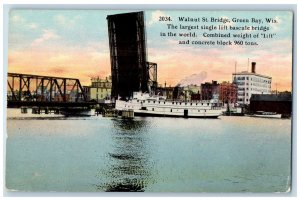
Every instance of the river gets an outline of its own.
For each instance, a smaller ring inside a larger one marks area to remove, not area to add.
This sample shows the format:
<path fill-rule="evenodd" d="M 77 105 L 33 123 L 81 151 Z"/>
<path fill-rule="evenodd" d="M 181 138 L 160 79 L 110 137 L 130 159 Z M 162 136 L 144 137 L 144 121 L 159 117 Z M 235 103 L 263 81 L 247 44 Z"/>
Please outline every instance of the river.
<path fill-rule="evenodd" d="M 222 116 L 218 119 L 194 119 L 147 117 L 136 117 L 132 120 L 117 118 L 106 118 L 100 117 L 86 117 L 55 119 L 11 119 L 7 120 L 6 163 L 6 185 L 8 189 L 24 191 L 93 192 L 122 191 L 161 192 L 284 192 L 289 191 L 291 170 L 291 119 L 265 119 L 249 117 L 232 117 Z"/>

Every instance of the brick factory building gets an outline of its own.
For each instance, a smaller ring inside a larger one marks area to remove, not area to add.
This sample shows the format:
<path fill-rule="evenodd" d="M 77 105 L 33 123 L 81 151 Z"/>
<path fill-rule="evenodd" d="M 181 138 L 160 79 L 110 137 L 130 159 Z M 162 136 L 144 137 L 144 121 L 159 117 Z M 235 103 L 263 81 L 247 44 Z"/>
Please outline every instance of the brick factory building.
<path fill-rule="evenodd" d="M 233 83 L 225 82 L 224 82 L 219 85 L 220 89 L 219 90 L 219 99 L 223 104 L 226 103 L 237 103 L 237 85 Z"/>

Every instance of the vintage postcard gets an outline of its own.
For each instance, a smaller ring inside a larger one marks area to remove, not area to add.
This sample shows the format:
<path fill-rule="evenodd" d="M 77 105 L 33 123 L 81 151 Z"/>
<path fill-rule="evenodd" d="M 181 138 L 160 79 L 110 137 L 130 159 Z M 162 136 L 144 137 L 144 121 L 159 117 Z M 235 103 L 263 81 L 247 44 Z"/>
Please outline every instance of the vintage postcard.
<path fill-rule="evenodd" d="M 11 9 L 9 13 L 7 84 L 6 88 L 7 124 L 5 183 L 7 191 L 52 192 L 150 192 L 241 193 L 245 192 L 260 193 L 291 192 L 292 97 L 293 43 L 293 12 L 289 10 L 252 11 L 208 10 L 99 10 Z"/>

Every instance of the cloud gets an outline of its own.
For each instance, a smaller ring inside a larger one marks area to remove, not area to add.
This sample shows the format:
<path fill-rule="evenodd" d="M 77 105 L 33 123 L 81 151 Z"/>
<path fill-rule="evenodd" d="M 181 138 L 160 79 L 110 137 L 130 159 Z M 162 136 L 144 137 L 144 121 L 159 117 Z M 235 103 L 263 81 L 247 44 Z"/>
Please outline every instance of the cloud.
<path fill-rule="evenodd" d="M 49 62 L 56 63 L 61 63 L 69 61 L 71 58 L 69 55 L 59 54 L 60 55 L 56 55 L 50 58 L 49 61 Z"/>
<path fill-rule="evenodd" d="M 272 28 L 271 31 L 278 31 L 282 25 L 282 21 L 280 17 L 278 16 L 274 17 L 273 19 L 277 21 L 277 23 L 269 23 L 270 27 Z"/>
<path fill-rule="evenodd" d="M 90 78 L 97 76 L 104 77 L 110 75 L 110 60 L 109 51 L 101 49 L 101 43 L 92 44 L 94 43 L 78 46 L 74 45 L 72 46 L 61 43 L 55 43 L 55 45 L 40 45 L 20 50 L 15 50 L 11 49 L 9 52 L 9 56 L 8 71 L 11 72 L 53 76 L 78 78 L 83 85 L 90 85 Z M 48 42 L 53 42 L 49 40 Z"/>
<path fill-rule="evenodd" d="M 23 17 L 19 15 L 12 15 L 10 18 L 10 23 L 13 25 L 27 29 L 37 29 L 39 27 L 37 23 L 34 23 L 27 20 Z"/>
<path fill-rule="evenodd" d="M 198 47 L 193 48 L 189 46 L 182 46 L 174 45 L 172 46 L 168 46 L 165 50 L 152 47 L 148 48 L 148 56 L 149 60 L 158 64 L 158 77 L 159 83 L 167 82 L 168 87 L 170 85 L 175 86 L 180 80 L 183 85 L 187 77 L 189 79 L 185 82 L 188 84 L 193 84 L 193 74 L 196 78 L 202 72 L 207 72 L 207 77 L 201 82 L 216 80 L 219 82 L 226 81 L 232 81 L 232 74 L 235 70 L 235 61 L 237 61 L 237 72 L 247 70 L 247 58 L 257 62 L 257 72 L 261 74 L 272 76 L 275 81 L 280 77 L 290 81 L 291 79 L 292 62 L 291 51 L 284 49 L 287 51 L 277 51 L 275 46 L 272 50 L 272 46 L 265 49 L 261 49 L 235 46 L 222 48 L 216 47 L 212 48 L 202 47 Z M 285 40 L 283 41 L 275 41 L 287 48 L 289 41 Z M 287 84 L 285 89 L 284 85 L 278 90 L 290 89 Z M 194 83 L 199 85 L 201 81 L 196 79 Z M 274 48 L 275 54 L 273 51 Z"/>
<path fill-rule="evenodd" d="M 51 66 L 47 72 L 48 73 L 51 75 L 53 74 L 56 75 L 61 75 L 59 76 L 63 75 L 65 75 L 70 72 L 66 69 L 68 68 L 62 67 L 56 66 L 58 67 L 52 67 L 51 69 Z"/>
<path fill-rule="evenodd" d="M 69 27 L 67 28 L 74 27 L 78 22 L 78 20 L 82 19 L 82 17 L 77 15 L 78 16 L 71 17 L 67 17 L 63 15 L 59 14 L 59 15 L 54 16 L 54 21 L 58 24 L 64 27 Z"/>
<path fill-rule="evenodd" d="M 35 23 L 29 23 L 27 26 L 28 28 L 33 29 L 37 29 L 38 27 L 39 26 Z"/>
<path fill-rule="evenodd" d="M 22 23 L 26 22 L 26 19 L 22 17 L 19 15 L 14 15 L 11 17 L 11 21 L 14 23 Z"/>
<path fill-rule="evenodd" d="M 43 32 L 43 34 L 38 38 L 33 41 L 32 45 L 37 45 L 43 43 L 43 42 L 51 40 L 60 38 L 60 36 L 55 33 L 55 31 L 47 29 L 44 29 Z"/>
<path fill-rule="evenodd" d="M 159 10 L 152 12 L 151 17 L 152 18 L 148 21 L 147 25 L 151 25 L 155 23 L 159 22 L 159 17 L 162 16 L 167 16 L 165 13 Z"/>

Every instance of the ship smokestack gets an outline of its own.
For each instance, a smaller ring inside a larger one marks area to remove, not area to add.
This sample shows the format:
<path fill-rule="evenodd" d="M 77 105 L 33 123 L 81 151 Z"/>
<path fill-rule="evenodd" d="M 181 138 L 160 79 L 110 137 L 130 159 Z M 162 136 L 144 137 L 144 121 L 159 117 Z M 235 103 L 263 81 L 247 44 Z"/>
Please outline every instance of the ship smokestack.
<path fill-rule="evenodd" d="M 250 72 L 255 73 L 256 73 L 256 62 L 252 62 L 251 65 L 252 63 L 252 71 Z"/>

